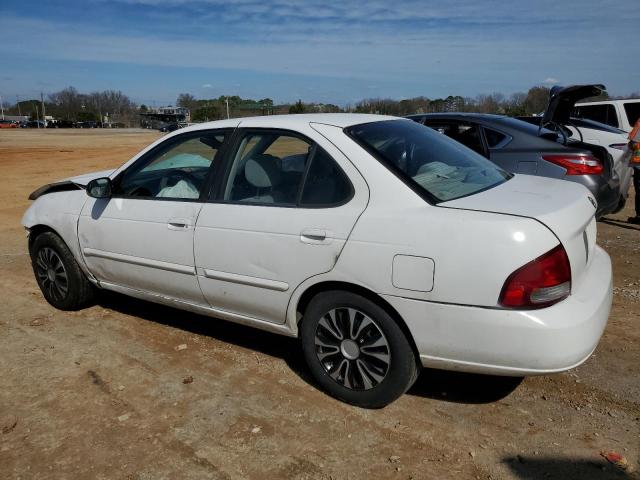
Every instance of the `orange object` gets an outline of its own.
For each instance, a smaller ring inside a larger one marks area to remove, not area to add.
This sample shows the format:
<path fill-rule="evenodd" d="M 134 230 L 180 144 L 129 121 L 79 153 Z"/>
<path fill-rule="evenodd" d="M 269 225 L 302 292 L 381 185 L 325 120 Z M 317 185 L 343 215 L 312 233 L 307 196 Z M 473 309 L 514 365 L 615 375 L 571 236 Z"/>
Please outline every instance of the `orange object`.
<path fill-rule="evenodd" d="M 639 165 L 640 167 L 640 143 L 634 143 L 634 148 L 630 163 L 634 165 Z"/>
<path fill-rule="evenodd" d="M 629 138 L 633 151 L 630 163 L 636 166 L 640 165 L 640 120 L 639 118 L 629 135 Z"/>
<path fill-rule="evenodd" d="M 638 143 L 640 142 L 640 119 L 638 119 L 638 120 L 631 131 L 628 137 L 630 141 Z"/>

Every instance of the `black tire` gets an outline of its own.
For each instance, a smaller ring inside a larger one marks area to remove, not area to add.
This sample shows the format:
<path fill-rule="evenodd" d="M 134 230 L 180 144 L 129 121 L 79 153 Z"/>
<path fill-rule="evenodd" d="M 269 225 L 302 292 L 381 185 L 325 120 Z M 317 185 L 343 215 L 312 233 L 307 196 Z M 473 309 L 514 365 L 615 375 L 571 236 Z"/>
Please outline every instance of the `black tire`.
<path fill-rule="evenodd" d="M 319 294 L 311 300 L 304 314 L 300 328 L 303 352 L 311 373 L 323 389 L 337 399 L 356 406 L 367 408 L 382 408 L 397 399 L 413 385 L 419 373 L 417 359 L 409 340 L 396 321 L 381 307 L 369 299 L 347 291 L 327 291 Z M 327 326 L 338 327 L 332 331 Z"/>
<path fill-rule="evenodd" d="M 46 300 L 55 308 L 68 311 L 82 309 L 91 303 L 95 296 L 95 288 L 88 280 L 63 240 L 56 234 L 52 232 L 44 232 L 37 236 L 31 244 L 30 249 L 31 262 L 36 280 Z"/>
<path fill-rule="evenodd" d="M 624 208 L 626 204 L 626 200 L 624 197 L 620 196 L 618 205 L 617 206 L 611 213 L 614 214 L 619 212 L 624 209 Z"/>

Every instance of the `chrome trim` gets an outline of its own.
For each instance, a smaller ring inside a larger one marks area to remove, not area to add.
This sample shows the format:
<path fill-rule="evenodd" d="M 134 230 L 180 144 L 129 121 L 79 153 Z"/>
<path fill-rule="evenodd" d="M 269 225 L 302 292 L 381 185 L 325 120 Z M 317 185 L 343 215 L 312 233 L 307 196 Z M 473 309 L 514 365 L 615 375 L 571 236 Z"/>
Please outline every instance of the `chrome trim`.
<path fill-rule="evenodd" d="M 89 248 L 83 248 L 83 254 L 87 257 L 93 257 L 100 258 L 136 265 L 189 275 L 195 275 L 195 267 L 149 259 L 122 254 L 110 252 Z"/>
<path fill-rule="evenodd" d="M 255 287 L 284 292 L 289 289 L 289 285 L 284 282 L 274 280 L 248 276 L 237 274 L 206 269 L 202 269 L 206 278 L 241 284 Z"/>

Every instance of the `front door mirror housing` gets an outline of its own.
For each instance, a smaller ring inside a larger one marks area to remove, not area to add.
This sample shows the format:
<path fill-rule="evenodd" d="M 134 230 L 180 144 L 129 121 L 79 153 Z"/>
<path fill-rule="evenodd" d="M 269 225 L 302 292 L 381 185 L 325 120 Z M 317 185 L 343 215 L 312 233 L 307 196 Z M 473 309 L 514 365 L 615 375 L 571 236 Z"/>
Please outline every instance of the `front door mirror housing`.
<path fill-rule="evenodd" d="M 86 189 L 87 195 L 93 198 L 110 198 L 112 194 L 112 184 L 110 178 L 106 177 L 94 179 L 87 184 Z"/>

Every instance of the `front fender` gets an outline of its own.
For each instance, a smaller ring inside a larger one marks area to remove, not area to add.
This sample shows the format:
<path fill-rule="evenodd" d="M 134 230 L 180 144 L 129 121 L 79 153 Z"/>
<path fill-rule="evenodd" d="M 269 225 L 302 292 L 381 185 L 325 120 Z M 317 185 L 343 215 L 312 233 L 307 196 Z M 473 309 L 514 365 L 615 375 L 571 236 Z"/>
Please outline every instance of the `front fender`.
<path fill-rule="evenodd" d="M 24 213 L 21 223 L 29 232 L 39 226 L 53 230 L 62 238 L 82 268 L 86 270 L 79 246 L 77 227 L 79 215 L 85 202 L 88 198 L 84 190 L 75 190 L 47 194 L 36 199 Z"/>

